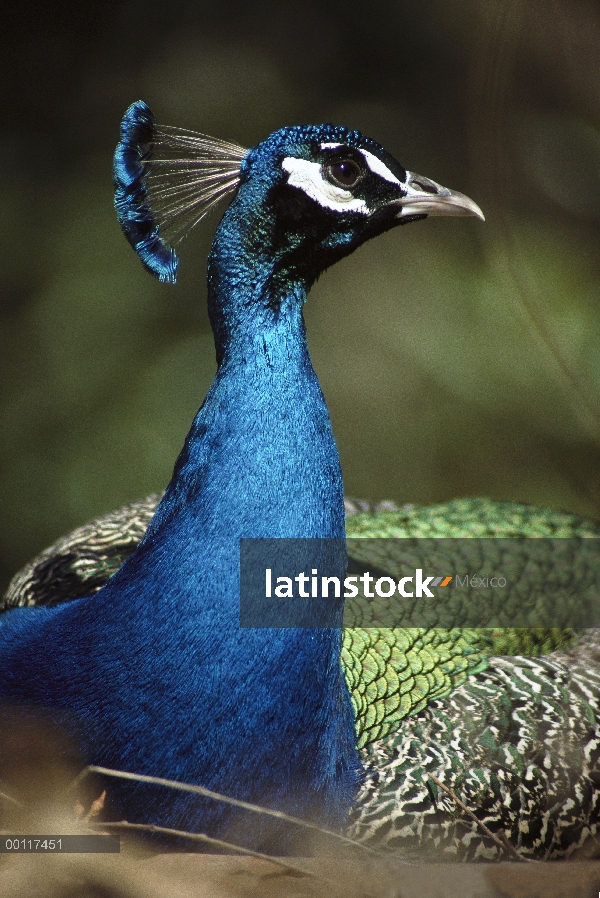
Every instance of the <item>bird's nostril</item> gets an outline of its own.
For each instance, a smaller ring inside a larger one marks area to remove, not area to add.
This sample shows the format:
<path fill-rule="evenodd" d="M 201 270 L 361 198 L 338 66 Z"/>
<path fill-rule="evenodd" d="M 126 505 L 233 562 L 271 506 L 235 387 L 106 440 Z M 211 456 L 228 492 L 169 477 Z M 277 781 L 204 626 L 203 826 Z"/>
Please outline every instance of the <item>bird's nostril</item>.
<path fill-rule="evenodd" d="M 426 184 L 418 180 L 414 180 L 410 183 L 412 188 L 417 190 L 434 194 L 439 193 L 433 184 Z"/>

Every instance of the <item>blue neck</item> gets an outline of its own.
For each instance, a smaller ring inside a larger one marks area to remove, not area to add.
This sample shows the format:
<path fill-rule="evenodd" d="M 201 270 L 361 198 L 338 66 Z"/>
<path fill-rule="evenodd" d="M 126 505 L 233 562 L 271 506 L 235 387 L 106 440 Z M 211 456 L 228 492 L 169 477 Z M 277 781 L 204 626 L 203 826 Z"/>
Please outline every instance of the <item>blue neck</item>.
<path fill-rule="evenodd" d="M 247 208 L 238 209 L 233 203 L 219 226 L 209 258 L 209 308 L 219 365 L 216 378 L 194 422 L 175 468 L 174 476 L 150 531 L 154 532 L 183 507 L 196 506 L 197 524 L 207 534 L 227 534 L 228 538 L 250 537 L 344 537 L 343 485 L 338 455 L 325 402 L 309 356 L 301 307 L 306 299 L 306 285 L 281 276 L 279 254 L 265 222 L 254 232 Z M 254 234 L 255 244 L 251 251 L 248 234 Z"/>

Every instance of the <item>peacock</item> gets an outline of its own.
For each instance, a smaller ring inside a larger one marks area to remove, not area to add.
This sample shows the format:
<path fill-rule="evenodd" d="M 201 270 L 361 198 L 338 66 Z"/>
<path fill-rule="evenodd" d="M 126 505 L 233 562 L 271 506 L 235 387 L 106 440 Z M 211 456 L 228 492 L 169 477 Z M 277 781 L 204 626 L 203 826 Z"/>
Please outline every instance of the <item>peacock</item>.
<path fill-rule="evenodd" d="M 167 490 L 83 526 L 51 547 L 14 578 L 3 601 L 0 623 L 0 698 L 4 703 L 37 706 L 76 736 L 85 758 L 96 765 L 192 783 L 341 831 L 364 843 L 410 856 L 425 851 L 451 859 L 496 858 L 507 838 L 524 857 L 560 857 L 592 849 L 598 824 L 600 666 L 596 631 L 398 627 L 343 628 L 343 599 L 333 605 L 334 626 L 308 628 L 239 628 L 240 538 L 318 538 L 316 553 L 347 537 L 599 537 L 600 527 L 565 513 L 482 500 L 461 500 L 426 509 L 346 500 L 328 413 L 308 352 L 301 309 L 311 285 L 324 269 L 390 228 L 436 214 L 484 216 L 472 200 L 406 170 L 373 139 L 335 125 L 283 127 L 250 151 L 200 134 L 157 125 L 147 105 L 137 101 L 126 112 L 115 157 L 116 210 L 122 229 L 146 268 L 163 282 L 175 283 L 179 261 L 174 245 L 222 198 L 232 199 L 216 233 L 208 264 L 208 300 L 218 365 L 217 375 L 185 441 Z M 127 820 L 228 838 L 246 847 L 279 853 L 299 850 L 297 829 L 272 818 L 258 821 L 225 804 L 137 783 L 110 780 L 111 797 Z M 462 813 L 457 796 L 487 828 Z"/>

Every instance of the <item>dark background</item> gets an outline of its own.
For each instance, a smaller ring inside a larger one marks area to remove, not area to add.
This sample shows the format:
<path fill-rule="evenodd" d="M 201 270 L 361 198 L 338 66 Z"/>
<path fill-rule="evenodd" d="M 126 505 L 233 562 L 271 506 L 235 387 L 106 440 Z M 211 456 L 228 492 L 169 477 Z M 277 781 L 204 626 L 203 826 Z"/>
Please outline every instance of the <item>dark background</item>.
<path fill-rule="evenodd" d="M 209 217 L 183 244 L 180 285 L 162 286 L 145 273 L 120 233 L 112 208 L 111 159 L 122 113 L 133 100 L 145 98 L 160 122 L 192 128 L 249 146 L 282 125 L 329 120 L 356 127 L 383 143 L 406 167 L 474 197 L 488 221 L 431 219 L 380 237 L 324 275 L 311 293 L 306 312 L 311 352 L 329 403 L 349 495 L 409 503 L 432 503 L 459 496 L 482 495 L 561 508 L 600 518 L 600 233 L 600 9 L 596 0 L 477 0 L 289 2 L 63 2 L 12 4 L 3 9 L 0 39 L 2 123 L 0 137 L 0 318 L 1 448 L 0 584 L 34 553 L 79 523 L 165 486 L 181 443 L 214 373 L 214 354 L 205 308 L 204 262 L 219 215 Z"/>

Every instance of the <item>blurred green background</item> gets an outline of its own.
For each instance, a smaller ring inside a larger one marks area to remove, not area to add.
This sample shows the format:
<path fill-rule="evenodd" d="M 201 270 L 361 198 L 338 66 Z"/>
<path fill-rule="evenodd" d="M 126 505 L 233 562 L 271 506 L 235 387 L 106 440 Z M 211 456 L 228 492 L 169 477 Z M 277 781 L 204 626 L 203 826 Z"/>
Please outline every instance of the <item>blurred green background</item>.
<path fill-rule="evenodd" d="M 0 286 L 1 446 L 0 587 L 27 558 L 79 523 L 166 486 L 182 441 L 214 373 L 214 353 L 205 307 L 204 265 L 219 213 L 208 218 L 183 244 L 180 282 L 176 288 L 161 285 L 146 274 L 120 233 L 112 208 L 111 159 L 123 110 L 135 99 L 145 98 L 160 122 L 196 129 L 249 146 L 283 125 L 328 120 L 358 128 L 383 143 L 406 167 L 468 194 L 482 206 L 488 221 L 433 219 L 397 230 L 367 245 L 320 278 L 305 309 L 311 350 L 331 412 L 349 496 L 428 504 L 454 497 L 479 495 L 546 505 L 600 518 L 600 9 L 596 0 L 436 0 L 419 5 L 407 0 L 242 2 L 73 0 L 37 3 L 26 0 L 3 10 L 0 56 L 3 62 L 0 150 Z"/>

